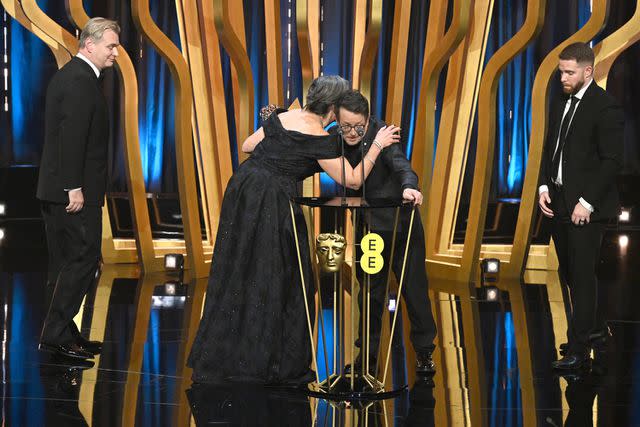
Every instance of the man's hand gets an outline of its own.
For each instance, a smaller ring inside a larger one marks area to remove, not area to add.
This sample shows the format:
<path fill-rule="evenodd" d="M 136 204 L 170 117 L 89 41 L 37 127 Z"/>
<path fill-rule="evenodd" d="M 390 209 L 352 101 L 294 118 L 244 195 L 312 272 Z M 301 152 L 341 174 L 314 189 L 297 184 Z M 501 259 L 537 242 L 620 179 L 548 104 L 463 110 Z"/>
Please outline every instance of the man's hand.
<path fill-rule="evenodd" d="M 547 217 L 551 218 L 554 216 L 554 212 L 552 210 L 549 206 L 551 202 L 551 200 L 548 192 L 544 191 L 546 192 L 541 193 L 539 197 L 539 206 L 543 214 Z"/>
<path fill-rule="evenodd" d="M 578 202 L 575 207 L 571 216 L 571 221 L 576 225 L 587 225 L 590 221 L 590 216 L 591 212 L 587 209 L 580 203 Z"/>
<path fill-rule="evenodd" d="M 414 189 L 408 188 L 406 188 L 403 192 L 403 199 L 407 200 L 412 201 L 414 206 L 417 205 L 421 205 L 423 200 L 423 196 L 420 191 Z"/>
<path fill-rule="evenodd" d="M 65 208 L 67 213 L 76 213 L 82 210 L 84 203 L 84 199 L 83 194 L 81 189 L 77 189 L 68 191 L 69 203 Z"/>

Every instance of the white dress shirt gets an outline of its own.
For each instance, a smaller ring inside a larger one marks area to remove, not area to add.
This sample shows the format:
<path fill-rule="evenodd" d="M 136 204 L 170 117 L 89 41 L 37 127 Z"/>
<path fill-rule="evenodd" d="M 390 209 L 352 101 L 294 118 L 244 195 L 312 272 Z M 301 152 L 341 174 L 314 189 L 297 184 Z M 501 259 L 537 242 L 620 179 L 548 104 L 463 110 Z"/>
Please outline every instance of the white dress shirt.
<path fill-rule="evenodd" d="M 568 133 L 573 118 L 580 104 L 581 99 L 593 80 L 591 77 L 573 97 L 577 98 L 577 102 L 572 116 L 568 118 L 569 122 L 567 129 Z M 562 176 L 562 151 L 560 154 L 560 161 L 557 178 L 556 179 L 555 184 L 559 185 L 563 185 Z M 580 196 L 579 201 L 581 205 L 591 212 L 594 212 L 594 207 L 581 197 Z M 563 121 L 570 108 L 571 102 L 571 97 L 569 97 L 566 102 L 563 114 Z M 539 186 L 539 194 L 549 191 L 547 184 Z M 554 150 L 554 156 L 559 147 L 560 141 L 560 135 L 558 135 L 556 142 L 556 146 Z"/>

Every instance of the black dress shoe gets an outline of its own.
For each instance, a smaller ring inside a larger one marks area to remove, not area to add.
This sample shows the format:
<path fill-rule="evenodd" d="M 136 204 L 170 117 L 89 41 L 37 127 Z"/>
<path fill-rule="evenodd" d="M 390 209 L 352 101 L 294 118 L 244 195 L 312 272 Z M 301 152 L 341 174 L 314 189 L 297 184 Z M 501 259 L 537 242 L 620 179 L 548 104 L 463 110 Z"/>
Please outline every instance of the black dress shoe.
<path fill-rule="evenodd" d="M 612 334 L 609 327 L 607 325 L 604 329 L 594 332 L 589 335 L 589 343 L 592 348 L 598 350 L 602 350 L 606 345 L 608 341 L 612 336 Z M 562 357 L 567 353 L 568 347 L 568 343 L 562 343 L 559 347 L 559 352 Z"/>
<path fill-rule="evenodd" d="M 90 341 L 80 336 L 76 338 L 76 344 L 83 350 L 94 355 L 100 354 L 102 350 L 103 343 L 99 341 Z"/>
<path fill-rule="evenodd" d="M 578 369 L 586 365 L 590 359 L 587 354 L 568 354 L 570 355 L 565 355 L 562 359 L 552 362 L 552 368 L 560 370 L 567 370 Z"/>
<path fill-rule="evenodd" d="M 78 359 L 92 359 L 94 355 L 84 350 L 79 346 L 75 343 L 58 345 L 41 342 L 39 345 L 39 350 L 46 351 L 54 354 L 54 355 Z"/>
<path fill-rule="evenodd" d="M 73 358 L 56 354 L 54 354 L 50 361 L 53 365 L 56 365 L 56 367 L 69 373 L 93 368 L 95 366 L 95 362 L 92 360 L 76 358 Z"/>
<path fill-rule="evenodd" d="M 430 375 L 435 374 L 435 364 L 432 358 L 432 352 L 425 352 L 427 353 L 417 354 L 416 357 L 416 375 Z"/>

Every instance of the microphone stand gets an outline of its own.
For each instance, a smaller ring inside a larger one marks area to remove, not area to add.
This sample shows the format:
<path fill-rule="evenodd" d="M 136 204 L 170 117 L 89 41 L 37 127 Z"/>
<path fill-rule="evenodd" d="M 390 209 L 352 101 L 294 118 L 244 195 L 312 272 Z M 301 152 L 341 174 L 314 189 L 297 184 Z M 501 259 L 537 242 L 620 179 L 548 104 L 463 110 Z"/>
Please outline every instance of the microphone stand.
<path fill-rule="evenodd" d="M 345 157 L 345 144 L 344 137 L 342 129 L 338 126 L 338 134 L 340 135 L 341 147 L 341 154 L 342 170 L 341 181 L 342 189 L 341 206 L 348 206 L 346 198 L 346 180 Z"/>
<path fill-rule="evenodd" d="M 363 138 L 364 132 L 358 131 L 358 135 L 361 139 L 360 143 L 361 151 L 361 163 L 362 161 L 361 170 L 361 183 L 362 193 L 361 202 L 361 206 L 367 206 L 366 197 L 365 169 L 365 159 L 364 142 Z"/>

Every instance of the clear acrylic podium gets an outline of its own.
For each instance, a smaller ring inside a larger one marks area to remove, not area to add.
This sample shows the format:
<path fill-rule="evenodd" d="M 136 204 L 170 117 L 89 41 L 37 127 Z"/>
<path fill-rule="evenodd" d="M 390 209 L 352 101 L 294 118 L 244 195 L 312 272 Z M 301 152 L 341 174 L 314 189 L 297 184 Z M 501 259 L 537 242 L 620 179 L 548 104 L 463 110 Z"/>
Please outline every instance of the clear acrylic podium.
<path fill-rule="evenodd" d="M 396 307 L 400 307 L 407 256 L 416 209 L 401 199 L 376 199 L 356 197 L 300 197 L 290 200 L 291 216 L 294 232 L 296 228 L 294 210 L 295 205 L 321 211 L 322 215 L 331 215 L 337 220 L 343 218 L 342 226 L 335 225 L 334 233 L 343 235 L 352 253 L 347 252 L 351 262 L 350 280 L 344 280 L 342 274 L 347 265 L 346 258 L 336 273 L 327 273 L 333 276 L 333 333 L 327 337 L 322 307 L 323 296 L 319 278 L 319 272 L 315 262 L 315 233 L 309 232 L 309 242 L 300 241 L 300 236 L 295 235 L 306 314 L 314 365 L 316 369 L 316 381 L 309 385 L 309 395 L 335 401 L 378 400 L 393 397 L 407 389 L 407 385 L 397 385 L 392 389 L 385 389 L 385 383 L 389 370 L 392 343 L 399 309 L 394 310 L 390 338 L 387 347 L 379 340 L 376 360 L 378 366 L 368 366 L 371 358 L 369 337 L 370 311 L 370 275 L 363 270 L 360 284 L 356 273 L 361 261 L 355 258 L 359 226 L 363 236 L 369 234 L 370 214 L 374 209 L 391 209 L 395 210 L 392 242 L 384 242 L 385 246 L 390 245 L 389 263 L 393 259 L 395 251 L 403 250 L 402 273 L 398 280 L 398 289 Z M 300 246 L 309 245 L 314 267 L 314 280 L 320 315 L 312 318 L 306 293 L 305 278 L 302 274 L 302 263 Z M 410 210 L 406 243 L 404 247 L 396 248 L 398 226 L 401 210 Z M 362 368 L 355 372 L 354 365 L 356 351 L 355 340 L 358 323 L 362 322 L 360 326 L 362 331 L 360 346 Z M 322 348 L 326 378 L 321 381 L 318 372 L 318 350 Z M 388 305 L 391 270 L 390 265 L 387 269 L 385 306 Z M 345 307 L 344 293 L 346 289 L 351 295 L 349 307 Z M 350 236 L 345 235 L 348 213 L 351 218 Z M 359 287 L 361 298 L 360 305 L 362 312 L 359 316 L 357 296 Z M 353 360 L 346 360 L 345 354 L 348 347 Z M 317 321 L 317 343 L 312 331 Z M 328 351 L 332 352 L 332 367 L 328 362 Z M 351 336 L 350 342 L 345 342 L 345 335 Z M 351 369 L 345 370 L 346 363 L 351 363 Z M 350 316 L 345 316 L 346 310 L 350 310 Z"/>

